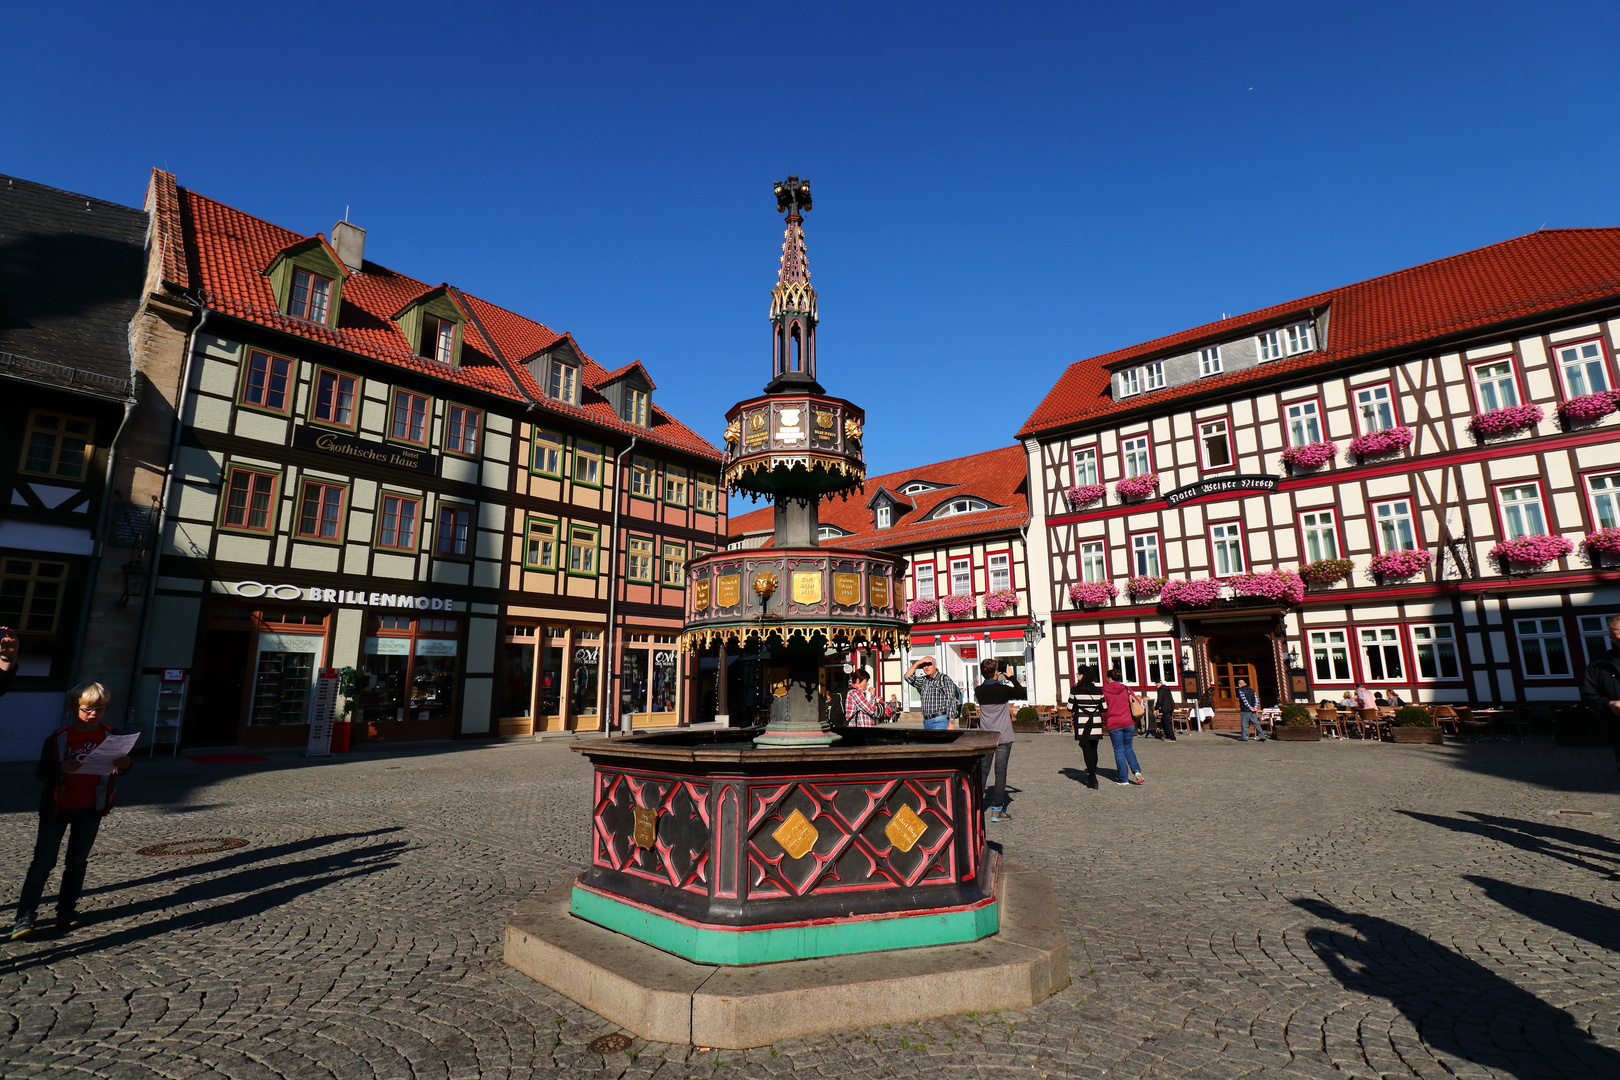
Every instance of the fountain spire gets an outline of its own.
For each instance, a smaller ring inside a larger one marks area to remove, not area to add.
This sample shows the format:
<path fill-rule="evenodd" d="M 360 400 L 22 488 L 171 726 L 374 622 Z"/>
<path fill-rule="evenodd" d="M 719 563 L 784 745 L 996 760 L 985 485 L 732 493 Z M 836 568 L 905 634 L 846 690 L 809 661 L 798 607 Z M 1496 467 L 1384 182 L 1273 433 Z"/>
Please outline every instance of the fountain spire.
<path fill-rule="evenodd" d="M 787 180 L 774 184 L 778 212 L 786 213 L 778 280 L 771 294 L 770 319 L 773 325 L 772 378 L 764 393 L 825 393 L 816 376 L 815 330 L 818 321 L 816 293 L 811 285 L 802 214 L 812 207 L 809 182 L 791 174 Z"/>

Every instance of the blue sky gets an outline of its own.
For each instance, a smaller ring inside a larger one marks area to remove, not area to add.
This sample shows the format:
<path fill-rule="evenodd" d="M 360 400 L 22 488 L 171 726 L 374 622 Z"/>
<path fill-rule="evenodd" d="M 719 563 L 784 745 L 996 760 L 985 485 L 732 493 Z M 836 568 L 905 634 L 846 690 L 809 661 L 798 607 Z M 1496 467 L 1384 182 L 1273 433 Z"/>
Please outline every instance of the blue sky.
<path fill-rule="evenodd" d="M 466 5 L 11 5 L 0 18 L 7 49 L 7 108 L 0 171 L 111 200 L 138 204 L 151 166 L 175 171 L 181 184 L 300 232 L 326 231 L 345 212 L 369 230 L 367 257 L 433 283 L 444 280 L 567 331 L 609 368 L 639 357 L 659 384 L 656 400 L 716 442 L 731 401 L 756 393 L 768 377 L 767 301 L 781 236 L 769 185 L 791 172 L 811 179 L 817 204 L 806 224 L 813 281 L 821 295 L 821 381 L 867 408 L 869 465 L 875 473 L 1006 445 L 1068 362 L 1175 330 L 1550 226 L 1619 225 L 1615 42 L 1620 36 L 1620 4 L 1166 4 Z"/>

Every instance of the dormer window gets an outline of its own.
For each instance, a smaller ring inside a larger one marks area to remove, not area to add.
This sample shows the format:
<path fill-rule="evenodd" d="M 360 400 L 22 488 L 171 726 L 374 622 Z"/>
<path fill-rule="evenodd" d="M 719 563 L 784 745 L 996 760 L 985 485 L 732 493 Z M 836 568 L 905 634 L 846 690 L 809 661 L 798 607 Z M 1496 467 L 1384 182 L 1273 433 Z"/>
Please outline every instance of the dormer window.
<path fill-rule="evenodd" d="M 891 527 L 892 523 L 892 506 L 885 504 L 876 508 L 876 513 L 875 520 L 877 529 L 886 529 Z"/>
<path fill-rule="evenodd" d="M 626 399 L 626 414 L 624 418 L 627 422 L 645 427 L 648 423 L 649 407 L 649 395 L 644 391 L 633 388 L 627 388 Z"/>
<path fill-rule="evenodd" d="M 1119 373 L 1119 395 L 1122 397 L 1134 395 L 1141 391 L 1139 368 L 1132 368 Z"/>
<path fill-rule="evenodd" d="M 547 387 L 547 393 L 551 398 L 573 404 L 577 402 L 578 368 L 554 358 L 551 363 L 550 376 Z"/>
<path fill-rule="evenodd" d="M 972 498 L 954 499 L 942 505 L 933 513 L 932 518 L 941 518 L 982 511 L 990 508 L 989 504 L 980 499 Z"/>
<path fill-rule="evenodd" d="M 295 268 L 288 312 L 293 316 L 326 325 L 330 302 L 332 281 L 302 268 Z"/>
<path fill-rule="evenodd" d="M 1147 390 L 1161 389 L 1166 385 L 1165 381 L 1164 366 L 1162 362 L 1153 362 L 1143 367 L 1144 387 Z"/>
<path fill-rule="evenodd" d="M 818 541 L 823 541 L 837 538 L 848 535 L 845 531 L 835 526 L 829 525 L 822 525 L 818 527 L 817 536 Z"/>
<path fill-rule="evenodd" d="M 1199 355 L 1199 372 L 1201 378 L 1221 373 L 1223 369 L 1223 361 L 1219 345 L 1201 349 Z"/>
<path fill-rule="evenodd" d="M 1291 356 L 1300 353 L 1311 351 L 1315 349 L 1313 329 L 1309 322 L 1302 322 L 1286 327 L 1284 333 L 1285 337 L 1284 344 L 1286 354 Z"/>
<path fill-rule="evenodd" d="M 418 355 L 448 365 L 452 363 L 456 323 L 432 314 L 424 313 L 418 350 Z"/>

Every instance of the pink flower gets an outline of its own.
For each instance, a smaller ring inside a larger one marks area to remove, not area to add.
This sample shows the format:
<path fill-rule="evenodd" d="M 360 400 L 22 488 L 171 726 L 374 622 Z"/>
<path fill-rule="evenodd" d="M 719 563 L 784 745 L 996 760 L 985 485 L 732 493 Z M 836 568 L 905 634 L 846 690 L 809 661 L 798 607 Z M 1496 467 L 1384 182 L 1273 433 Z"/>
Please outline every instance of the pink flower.
<path fill-rule="evenodd" d="M 1220 600 L 1222 595 L 1222 582 L 1212 578 L 1170 579 L 1163 584 L 1160 594 L 1160 605 L 1171 609 L 1208 606 Z"/>
<path fill-rule="evenodd" d="M 1415 434 L 1411 428 L 1403 426 L 1396 426 L 1355 438 L 1349 444 L 1348 449 L 1350 453 L 1363 457 L 1401 450 L 1412 443 Z"/>
<path fill-rule="evenodd" d="M 1321 586 L 1330 585 L 1348 576 L 1354 570 L 1354 562 L 1346 559 L 1322 559 L 1303 566 L 1299 572 L 1301 577 L 1309 583 Z"/>
<path fill-rule="evenodd" d="M 1432 554 L 1426 550 L 1394 550 L 1374 556 L 1369 563 L 1369 570 L 1376 576 L 1386 578 L 1402 578 L 1411 576 L 1426 569 L 1432 561 Z"/>
<path fill-rule="evenodd" d="M 910 602 L 907 608 L 908 617 L 914 622 L 932 618 L 937 614 L 939 607 L 938 602 L 933 599 L 918 599 Z"/>
<path fill-rule="evenodd" d="M 1607 527 L 1596 531 L 1587 535 L 1581 543 L 1591 551 L 1612 555 L 1620 555 L 1620 527 Z"/>
<path fill-rule="evenodd" d="M 1152 493 L 1158 487 L 1159 479 L 1156 474 L 1146 473 L 1116 482 L 1114 489 L 1116 496 L 1121 499 L 1142 498 Z"/>
<path fill-rule="evenodd" d="M 950 595 L 942 598 L 941 605 L 949 617 L 953 619 L 961 619 L 970 617 L 975 613 L 977 605 L 976 597 L 970 595 Z"/>
<path fill-rule="evenodd" d="M 984 598 L 985 609 L 988 614 L 994 615 L 1015 609 L 1018 605 L 1018 595 L 1015 590 L 1009 588 L 990 592 Z"/>
<path fill-rule="evenodd" d="M 1072 602 L 1082 605 L 1095 606 L 1105 605 L 1118 595 L 1117 587 L 1109 581 L 1081 582 L 1073 583 L 1068 586 L 1068 594 Z"/>
<path fill-rule="evenodd" d="M 1541 566 L 1574 551 L 1574 544 L 1563 536 L 1528 535 L 1498 543 L 1487 553 L 1510 564 Z"/>
<path fill-rule="evenodd" d="M 1572 398 L 1559 404 L 1557 410 L 1563 420 L 1573 422 L 1586 422 L 1596 420 L 1620 407 L 1620 394 L 1615 391 L 1604 391 Z"/>
<path fill-rule="evenodd" d="M 1163 577 L 1144 576 L 1130 578 L 1127 583 L 1126 590 L 1130 597 L 1137 600 L 1145 599 L 1158 595 L 1165 584 L 1167 579 Z"/>
<path fill-rule="evenodd" d="M 1544 414 L 1540 406 L 1532 404 L 1500 408 L 1476 415 L 1470 421 L 1468 427 L 1479 437 L 1510 434 L 1532 427 L 1543 419 Z"/>
<path fill-rule="evenodd" d="M 1106 495 L 1105 485 L 1099 483 L 1071 486 L 1064 492 L 1072 510 L 1078 510 L 1085 506 L 1098 502 Z"/>
<path fill-rule="evenodd" d="M 1291 446 L 1284 450 L 1279 459 L 1286 464 L 1303 471 L 1309 471 L 1317 469 L 1333 459 L 1338 453 L 1337 443 L 1330 441 L 1326 441 L 1296 446 Z"/>
<path fill-rule="evenodd" d="M 1305 583 L 1298 573 L 1287 570 L 1276 570 L 1268 572 L 1240 575 L 1226 579 L 1236 595 L 1259 597 L 1283 603 L 1299 603 L 1305 595 Z"/>

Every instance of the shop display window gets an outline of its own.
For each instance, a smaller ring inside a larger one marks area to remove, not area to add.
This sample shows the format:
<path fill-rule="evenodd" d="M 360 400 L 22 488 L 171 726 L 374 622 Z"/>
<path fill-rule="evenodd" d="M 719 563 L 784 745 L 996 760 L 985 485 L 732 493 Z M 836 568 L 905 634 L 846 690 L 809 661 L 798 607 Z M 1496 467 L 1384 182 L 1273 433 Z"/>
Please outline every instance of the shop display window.
<path fill-rule="evenodd" d="M 543 717 L 561 716 L 561 697 L 564 675 L 564 663 L 567 631 L 565 627 L 545 627 L 545 640 L 541 646 L 541 666 L 538 691 L 539 703 L 538 714 Z"/>
<path fill-rule="evenodd" d="M 571 712 L 575 717 L 594 716 L 598 713 L 598 694 L 601 651 L 600 630 L 580 630 L 576 632 L 570 686 Z"/>
<path fill-rule="evenodd" d="M 358 720 L 363 723 L 447 720 L 453 716 L 455 688 L 459 673 L 460 618 L 414 619 L 405 615 L 372 616 L 371 633 L 365 638 L 359 673 Z"/>
<path fill-rule="evenodd" d="M 265 631 L 259 634 L 254 683 L 248 724 L 256 726 L 303 724 L 308 723 L 308 707 L 312 681 L 324 650 L 325 636 Z"/>
<path fill-rule="evenodd" d="M 535 641 L 536 627 L 532 625 L 508 625 L 500 658 L 499 717 L 527 718 L 531 715 L 532 692 L 536 646 Z"/>

